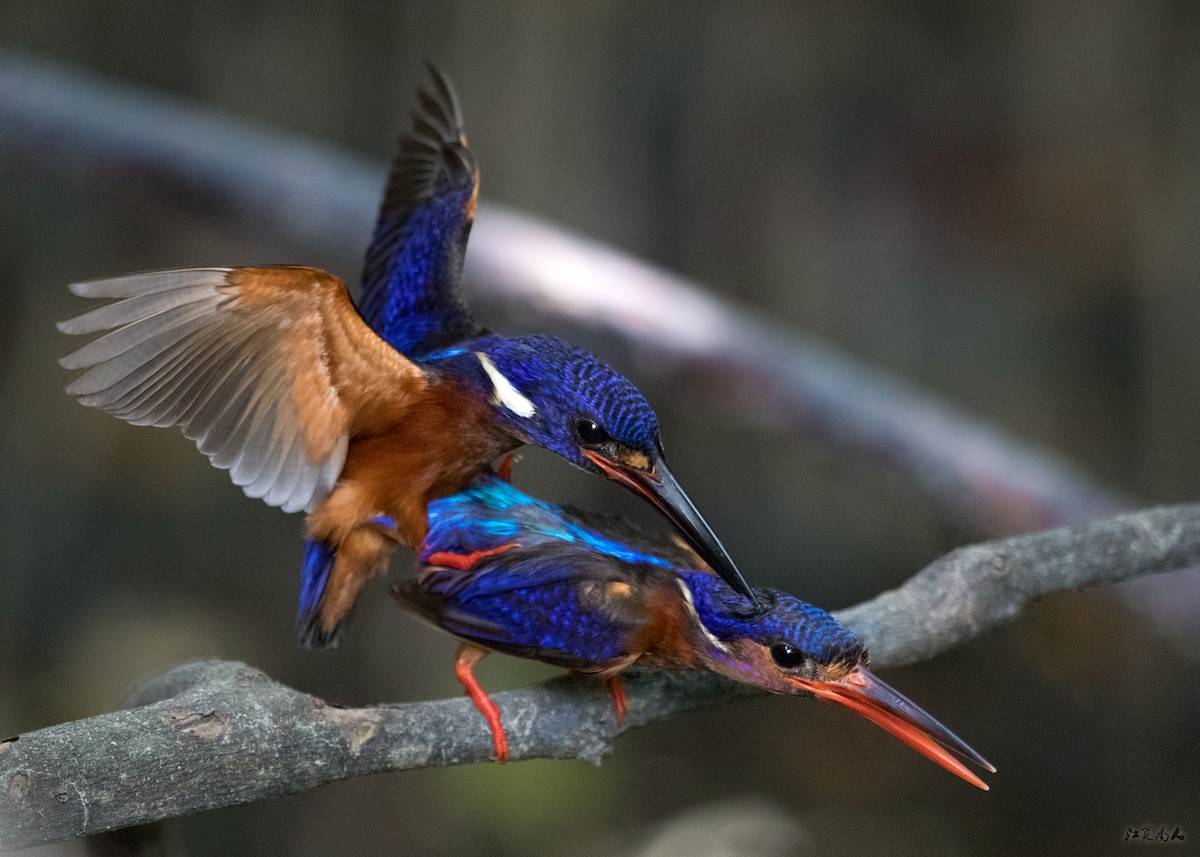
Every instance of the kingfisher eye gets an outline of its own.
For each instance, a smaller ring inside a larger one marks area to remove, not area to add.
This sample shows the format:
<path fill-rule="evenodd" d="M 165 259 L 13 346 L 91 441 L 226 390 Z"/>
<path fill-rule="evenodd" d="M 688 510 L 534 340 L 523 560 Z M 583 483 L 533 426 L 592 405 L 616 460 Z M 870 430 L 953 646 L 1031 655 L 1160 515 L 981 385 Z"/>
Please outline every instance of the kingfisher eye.
<path fill-rule="evenodd" d="M 772 657 L 777 666 L 783 669 L 788 670 L 794 669 L 802 665 L 805 661 L 805 657 L 797 648 L 785 643 L 778 643 L 771 646 L 770 651 Z"/>
<path fill-rule="evenodd" d="M 584 419 L 577 422 L 575 426 L 576 433 L 580 441 L 586 446 L 596 447 L 608 443 L 611 439 L 610 435 L 601 427 L 593 421 Z"/>

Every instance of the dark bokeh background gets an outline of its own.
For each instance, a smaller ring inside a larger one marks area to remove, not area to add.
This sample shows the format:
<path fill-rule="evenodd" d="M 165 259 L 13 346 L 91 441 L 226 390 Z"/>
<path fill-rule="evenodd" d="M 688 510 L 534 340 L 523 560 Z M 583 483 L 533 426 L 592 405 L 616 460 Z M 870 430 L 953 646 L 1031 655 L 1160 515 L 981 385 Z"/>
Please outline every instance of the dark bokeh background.
<path fill-rule="evenodd" d="M 1194 498 L 1200 479 L 1198 322 L 1200 318 L 1200 9 L 1185 3 L 854 4 L 594 3 L 585 4 L 349 3 L 169 4 L 0 1 L 0 41 L 386 160 L 428 56 L 456 79 L 488 198 L 523 207 L 676 270 L 910 378 L 1009 431 L 1058 450 L 1115 485 L 1154 503 Z M 1013 627 L 930 664 L 886 675 L 998 764 L 991 794 L 978 793 L 850 714 L 791 700 L 762 700 L 654 727 L 626 738 L 603 767 L 554 762 L 423 772 L 350 782 L 286 800 L 188 818 L 177 832 L 191 854 L 636 854 L 658 835 L 658 853 L 705 854 L 717 837 L 688 830 L 727 816 L 791 853 L 900 854 L 1113 853 L 1131 824 L 1183 824 L 1190 849 L 1200 842 L 1199 647 L 1101 593 L 1052 599 Z M 374 585 L 341 649 L 319 656 L 298 649 L 292 633 L 302 522 L 245 498 L 177 433 L 135 429 L 70 402 L 54 359 L 68 348 L 51 323 L 78 310 L 64 283 L 151 267 L 283 261 L 326 264 L 353 281 L 358 259 L 307 258 L 256 239 L 0 173 L 0 647 L 0 734 L 108 711 L 141 676 L 191 658 L 242 659 L 299 688 L 347 704 L 453 695 L 452 642 L 402 617 Z M 701 390 L 653 389 L 676 470 L 749 575 L 834 608 L 868 597 L 972 536 L 945 523 L 906 478 L 712 411 Z M 517 482 L 546 496 L 642 513 L 624 497 L 542 456 L 529 455 Z M 498 657 L 480 670 L 490 689 L 536 680 L 551 671 Z"/>

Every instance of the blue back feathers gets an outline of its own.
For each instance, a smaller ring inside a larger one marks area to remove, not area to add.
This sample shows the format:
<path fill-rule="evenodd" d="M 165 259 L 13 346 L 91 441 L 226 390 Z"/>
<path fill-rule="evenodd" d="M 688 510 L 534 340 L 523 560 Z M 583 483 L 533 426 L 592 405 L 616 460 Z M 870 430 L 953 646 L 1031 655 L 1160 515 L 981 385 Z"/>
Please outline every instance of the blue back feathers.
<path fill-rule="evenodd" d="M 421 558 L 439 551 L 466 553 L 517 542 L 520 546 L 488 558 L 470 572 L 430 570 L 420 580 L 420 587 L 437 593 L 444 603 L 437 623 L 453 633 L 494 643 L 502 650 L 529 655 L 532 650 L 552 649 L 559 654 L 548 658 L 546 651 L 531 656 L 566 664 L 568 653 L 583 663 L 598 663 L 618 655 L 624 635 L 633 625 L 623 625 L 620 612 L 580 598 L 588 581 L 659 579 L 665 573 L 674 574 L 689 588 L 699 621 L 721 642 L 745 637 L 766 646 L 786 642 L 823 664 L 863 662 L 865 644 L 823 609 L 776 590 L 760 589 L 758 610 L 713 573 L 688 569 L 666 537 L 654 537 L 622 523 L 590 520 L 571 510 L 532 498 L 490 473 L 460 493 L 434 501 L 429 508 L 429 528 Z"/>
<path fill-rule="evenodd" d="M 531 497 L 493 474 L 479 476 L 465 491 L 430 502 L 428 509 L 428 531 L 421 550 L 422 560 L 435 552 L 466 553 L 491 549 L 518 540 L 525 549 L 554 542 L 577 545 L 604 556 L 631 563 L 641 563 L 667 568 L 673 567 L 670 560 L 607 536 L 597 528 L 580 522 L 563 508 Z"/>

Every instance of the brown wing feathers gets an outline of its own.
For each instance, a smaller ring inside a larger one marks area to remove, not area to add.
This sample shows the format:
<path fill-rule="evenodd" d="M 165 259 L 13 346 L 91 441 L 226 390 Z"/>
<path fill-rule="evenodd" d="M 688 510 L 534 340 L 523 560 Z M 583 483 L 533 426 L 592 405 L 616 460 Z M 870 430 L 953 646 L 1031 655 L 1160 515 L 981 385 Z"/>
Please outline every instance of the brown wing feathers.
<path fill-rule="evenodd" d="M 342 281 L 316 268 L 196 268 L 148 273 L 72 285 L 72 291 L 84 297 L 110 298 L 116 301 L 58 325 L 65 334 L 88 334 L 109 331 L 61 359 L 66 368 L 86 370 L 67 387 L 82 403 L 106 411 L 137 425 L 180 426 L 216 466 L 230 470 L 232 480 L 251 496 L 289 511 L 310 510 L 332 489 L 345 460 L 348 441 L 365 402 L 395 418 L 425 381 L 420 370 L 372 333 L 357 315 Z"/>

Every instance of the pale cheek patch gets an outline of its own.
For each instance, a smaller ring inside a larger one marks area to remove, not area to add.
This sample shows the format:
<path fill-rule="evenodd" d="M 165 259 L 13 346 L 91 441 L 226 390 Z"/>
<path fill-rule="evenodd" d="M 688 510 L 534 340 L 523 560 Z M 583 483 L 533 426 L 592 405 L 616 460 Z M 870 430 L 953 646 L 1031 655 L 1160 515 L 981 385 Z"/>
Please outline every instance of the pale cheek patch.
<path fill-rule="evenodd" d="M 481 352 L 475 352 L 485 372 L 493 384 L 496 400 L 510 411 L 518 416 L 526 418 L 532 417 L 536 413 L 536 409 L 532 401 L 518 391 L 506 377 L 502 375 L 487 355 Z"/>
<path fill-rule="evenodd" d="M 635 469 L 644 471 L 649 469 L 649 458 L 643 453 L 638 451 L 628 450 L 621 453 L 621 458 L 626 464 Z"/>
<path fill-rule="evenodd" d="M 701 620 L 696 610 L 690 589 L 683 580 L 675 579 L 683 594 L 686 606 L 691 617 L 702 631 L 709 642 L 720 652 L 728 652 L 726 645 L 716 638 L 707 628 Z"/>

